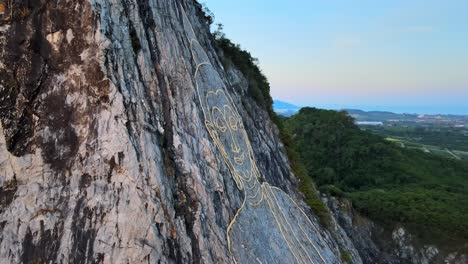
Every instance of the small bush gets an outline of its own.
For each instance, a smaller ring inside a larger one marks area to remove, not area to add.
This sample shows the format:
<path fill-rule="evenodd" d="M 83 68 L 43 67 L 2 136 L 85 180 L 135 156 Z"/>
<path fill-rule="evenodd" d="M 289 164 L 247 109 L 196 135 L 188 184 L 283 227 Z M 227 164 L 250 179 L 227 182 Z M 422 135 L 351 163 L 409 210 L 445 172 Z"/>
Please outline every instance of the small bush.
<path fill-rule="evenodd" d="M 195 0 L 195 6 L 202 17 L 206 23 L 206 24 L 210 25 L 213 23 L 214 23 L 215 18 L 213 12 L 207 7 L 205 3 L 199 3 L 199 2 Z"/>
<path fill-rule="evenodd" d="M 345 263 L 351 264 L 353 263 L 352 261 L 352 257 L 350 253 L 346 250 L 341 248 L 340 250 L 340 254 L 342 259 Z"/>
<path fill-rule="evenodd" d="M 319 189 L 321 193 L 324 193 L 330 196 L 339 197 L 339 198 L 344 197 L 346 196 L 344 192 L 338 187 L 334 185 L 323 185 L 325 186 L 321 186 Z"/>

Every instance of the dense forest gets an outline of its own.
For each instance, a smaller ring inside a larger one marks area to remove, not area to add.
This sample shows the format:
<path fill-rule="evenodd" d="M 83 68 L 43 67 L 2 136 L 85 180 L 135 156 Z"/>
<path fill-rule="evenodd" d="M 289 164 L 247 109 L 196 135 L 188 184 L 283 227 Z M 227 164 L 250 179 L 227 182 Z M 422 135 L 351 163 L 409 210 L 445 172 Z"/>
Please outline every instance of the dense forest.
<path fill-rule="evenodd" d="M 300 155 L 310 177 L 312 177 L 322 192 L 337 196 L 344 196 L 350 198 L 356 208 L 369 217 L 386 225 L 392 226 L 399 223 L 403 223 L 421 237 L 440 242 L 466 241 L 468 237 L 468 163 L 428 154 L 418 150 L 404 149 L 380 136 L 361 130 L 354 124 L 354 120 L 344 112 L 331 111 L 312 108 L 302 108 L 300 112 L 286 120 L 286 126 L 292 133 Z"/>

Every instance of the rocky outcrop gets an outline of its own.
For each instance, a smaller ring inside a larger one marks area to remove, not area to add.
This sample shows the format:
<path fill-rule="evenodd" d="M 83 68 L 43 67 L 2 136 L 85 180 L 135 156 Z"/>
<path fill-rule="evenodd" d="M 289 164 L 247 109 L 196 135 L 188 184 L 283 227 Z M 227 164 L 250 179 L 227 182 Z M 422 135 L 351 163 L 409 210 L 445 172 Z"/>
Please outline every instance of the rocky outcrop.
<path fill-rule="evenodd" d="M 267 112 L 258 107 L 247 91 L 247 81 L 235 67 L 224 69 L 213 45 L 209 28 L 198 4 L 191 0 L 66 0 L 36 1 L 0 0 L 3 7 L 0 14 L 0 262 L 5 263 L 230 263 L 251 263 L 255 261 L 266 263 L 341 263 L 343 250 L 349 253 L 355 264 L 361 260 L 342 229 L 338 240 L 319 225 L 313 213 L 304 205 L 275 126 L 270 120 Z M 209 92 L 220 89 L 226 97 L 205 101 Z M 222 109 L 216 118 L 206 112 L 205 102 L 211 112 L 215 107 Z M 202 87 L 203 94 L 197 93 L 197 87 Z M 247 185 L 251 178 L 256 185 Z"/>
<path fill-rule="evenodd" d="M 463 245 L 447 245 L 443 247 L 432 244 L 423 243 L 419 238 L 413 235 L 402 225 L 397 226 L 389 230 L 389 227 L 385 228 L 363 216 L 358 212 L 354 210 L 350 201 L 344 198 L 326 197 L 324 199 L 334 216 L 339 225 L 345 230 L 346 234 L 352 241 L 355 247 L 358 251 L 364 263 L 384 263 L 388 264 L 407 263 L 429 264 L 430 263 L 450 263 L 459 264 L 468 263 L 468 244 Z"/>

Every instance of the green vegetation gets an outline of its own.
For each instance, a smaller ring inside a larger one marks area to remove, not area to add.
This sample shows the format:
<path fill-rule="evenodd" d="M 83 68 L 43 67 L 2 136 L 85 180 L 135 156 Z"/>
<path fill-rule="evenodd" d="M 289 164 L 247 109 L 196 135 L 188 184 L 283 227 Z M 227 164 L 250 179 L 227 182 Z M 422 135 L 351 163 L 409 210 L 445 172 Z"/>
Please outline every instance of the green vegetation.
<path fill-rule="evenodd" d="M 408 141 L 404 139 L 399 139 L 386 137 L 385 140 L 397 143 L 399 147 L 410 149 L 416 149 L 428 153 L 432 154 L 451 159 L 461 160 L 468 161 L 468 152 L 464 151 L 457 150 L 431 145 L 427 145 L 423 144 L 413 141 Z"/>
<path fill-rule="evenodd" d="M 259 106 L 266 110 L 279 129 L 280 137 L 285 147 L 287 153 L 291 168 L 294 173 L 299 180 L 299 189 L 305 196 L 305 200 L 320 220 L 324 226 L 330 226 L 330 217 L 329 212 L 325 204 L 321 201 L 312 178 L 308 175 L 307 170 L 300 158 L 290 133 L 284 125 L 282 119 L 274 112 L 272 107 L 273 101 L 270 94 L 270 87 L 266 77 L 263 74 L 258 66 L 258 60 L 252 57 L 251 54 L 229 40 L 222 31 L 222 25 L 218 25 L 218 30 L 214 33 L 216 46 L 223 56 L 221 56 L 225 69 L 235 65 L 247 79 L 249 84 L 249 94 L 256 102 Z"/>
<path fill-rule="evenodd" d="M 358 210 L 389 227 L 401 222 L 422 238 L 437 242 L 464 241 L 468 238 L 468 163 L 423 152 L 419 150 L 399 147 L 399 143 L 386 140 L 380 136 L 361 130 L 354 124 L 354 120 L 345 113 L 311 108 L 302 108 L 299 113 L 286 120 L 286 126 L 291 130 L 308 173 L 315 181 L 322 191 L 335 195 L 349 197 Z"/>
<path fill-rule="evenodd" d="M 353 263 L 352 261 L 352 257 L 350 253 L 346 250 L 342 249 L 340 249 L 340 254 L 343 262 L 351 264 Z"/>
<path fill-rule="evenodd" d="M 273 102 L 270 93 L 270 86 L 267 79 L 263 74 L 258 66 L 258 59 L 254 58 L 249 52 L 242 49 L 238 44 L 234 44 L 231 40 L 228 39 L 222 31 L 223 28 L 221 24 L 218 24 L 218 28 L 214 34 L 217 48 L 223 52 L 222 60 L 224 68 L 228 68 L 233 64 L 242 72 L 245 78 L 247 78 L 249 86 L 248 91 L 250 96 L 255 99 L 255 100 L 259 106 L 265 109 L 272 115 L 274 114 L 272 106 Z"/>
<path fill-rule="evenodd" d="M 299 180 L 299 189 L 305 196 L 305 201 L 308 206 L 314 211 L 315 215 L 319 218 L 321 223 L 326 227 L 331 227 L 331 221 L 329 212 L 325 204 L 321 201 L 314 182 L 313 181 L 312 177 L 308 175 L 308 172 L 299 155 L 298 150 L 297 152 L 298 146 L 293 142 L 291 134 L 287 128 L 285 127 L 284 122 L 280 117 L 275 114 L 273 120 L 277 125 L 279 129 L 280 134 L 280 138 L 283 143 L 285 147 L 290 165 L 293 172 Z"/>
<path fill-rule="evenodd" d="M 394 138 L 405 141 L 412 142 L 423 145 L 435 146 L 446 149 L 468 152 L 468 128 L 462 128 L 443 126 L 435 126 L 437 125 L 427 126 L 403 125 L 395 124 L 391 126 L 362 126 L 363 129 L 370 131 L 381 136 Z"/>
<path fill-rule="evenodd" d="M 215 17 L 213 13 L 206 5 L 206 3 L 200 3 L 196 0 L 194 2 L 195 7 L 197 8 L 203 19 L 208 25 L 210 25 L 214 23 Z"/>
<path fill-rule="evenodd" d="M 406 122 L 402 124 L 398 123 L 392 124 L 392 126 L 360 126 L 361 129 L 386 137 L 389 141 L 399 142 L 399 146 L 405 148 L 422 150 L 422 151 L 448 158 L 453 159 L 468 161 L 468 129 L 463 127 L 455 127 L 439 125 L 429 125 L 419 126 L 415 123 Z"/>

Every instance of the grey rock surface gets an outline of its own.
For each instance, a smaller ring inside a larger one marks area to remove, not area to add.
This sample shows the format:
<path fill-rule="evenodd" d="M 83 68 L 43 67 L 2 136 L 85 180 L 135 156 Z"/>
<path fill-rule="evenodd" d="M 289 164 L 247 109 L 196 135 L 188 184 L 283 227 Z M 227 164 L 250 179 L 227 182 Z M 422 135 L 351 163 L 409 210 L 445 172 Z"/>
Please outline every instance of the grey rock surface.
<path fill-rule="evenodd" d="M 236 68 L 224 69 L 212 42 L 212 38 L 199 4 L 191 0 L 77 0 L 25 1 L 12 0 L 7 3 L 5 12 L 0 17 L 0 263 L 231 263 L 251 263 L 255 260 L 265 263 L 341 263 L 340 249 L 356 252 L 353 245 L 344 234 L 339 241 L 319 225 L 317 219 L 302 201 L 276 128 L 265 111 L 247 94 L 248 82 Z M 260 199 L 258 208 L 247 205 L 238 225 L 232 226 L 232 238 L 228 240 L 228 230 L 250 193 L 220 148 L 234 141 L 216 142 L 206 122 L 202 103 L 196 89 L 197 84 L 212 87 L 218 81 L 236 109 L 235 116 L 244 133 L 235 138 L 249 143 L 248 157 L 254 157 L 256 190 L 277 199 L 276 206 Z M 204 71 L 202 80 L 197 78 L 198 62 L 194 52 L 210 63 L 210 71 Z M 359 255 L 353 253 L 354 263 L 360 263 Z M 299 257 L 293 255 L 294 248 L 299 250 Z M 291 224 L 284 230 L 286 219 Z M 191 39 L 196 39 L 196 50 Z"/>

